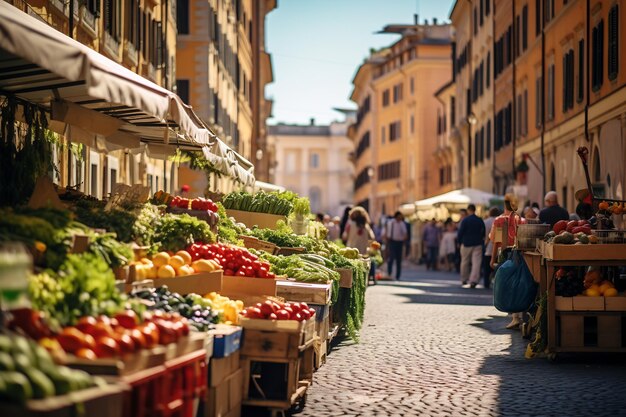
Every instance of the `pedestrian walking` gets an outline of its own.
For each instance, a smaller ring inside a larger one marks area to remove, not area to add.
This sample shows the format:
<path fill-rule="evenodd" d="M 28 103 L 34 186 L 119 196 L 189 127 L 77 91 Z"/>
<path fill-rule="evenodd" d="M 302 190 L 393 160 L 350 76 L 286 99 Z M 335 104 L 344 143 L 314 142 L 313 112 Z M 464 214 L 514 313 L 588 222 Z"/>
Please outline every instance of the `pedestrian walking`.
<path fill-rule="evenodd" d="M 352 208 L 351 206 L 347 206 L 345 209 L 339 224 L 340 228 L 340 236 L 342 237 L 342 241 L 345 245 L 347 243 L 346 242 L 343 238 L 344 233 L 347 223 L 349 220 L 349 215 Z"/>
<path fill-rule="evenodd" d="M 363 207 L 357 206 L 349 212 L 349 221 L 348 221 L 342 237 L 346 242 L 346 246 L 358 249 L 360 254 L 366 255 L 368 250 L 369 245 L 375 238 L 374 234 L 370 226 L 370 219 L 368 214 Z"/>
<path fill-rule="evenodd" d="M 485 225 L 482 219 L 475 215 L 476 208 L 474 204 L 469 204 L 467 210 L 469 215 L 463 219 L 460 225 L 457 238 L 461 246 L 461 276 L 463 285 L 470 284 L 470 288 L 475 288 L 479 280 L 483 254 L 482 250 L 485 236 Z"/>
<path fill-rule="evenodd" d="M 401 276 L 401 266 L 405 243 L 408 238 L 407 230 L 401 213 L 398 211 L 394 214 L 394 218 L 386 223 L 385 232 L 385 241 L 389 251 L 388 258 L 388 274 L 391 278 L 392 273 L 393 263 L 396 262 L 396 279 L 399 280 Z"/>
<path fill-rule="evenodd" d="M 549 224 L 551 228 L 560 220 L 569 220 L 570 216 L 567 210 L 559 205 L 558 200 L 558 194 L 554 191 L 549 191 L 545 196 L 544 200 L 545 208 L 540 211 L 539 216 L 539 220 L 543 223 Z"/>
<path fill-rule="evenodd" d="M 337 216 L 335 216 L 326 223 L 326 227 L 328 231 L 327 238 L 328 241 L 334 242 L 340 238 L 340 228 L 339 224 L 341 219 Z"/>
<path fill-rule="evenodd" d="M 427 269 L 437 270 L 438 259 L 440 242 L 442 237 L 441 229 L 436 226 L 436 220 L 433 218 L 424 228 L 422 234 L 423 246 L 426 253 L 426 263 Z"/>
<path fill-rule="evenodd" d="M 508 255 L 511 249 L 514 245 L 517 231 L 517 225 L 526 223 L 526 219 L 522 218 L 517 212 L 518 206 L 518 199 L 512 194 L 506 194 L 504 201 L 504 213 L 495 219 L 489 236 L 493 243 L 490 265 L 493 269 L 497 269 L 495 264 L 502 264 L 502 262 Z M 523 317 L 523 311 L 516 313 L 512 313 L 512 321 L 505 327 L 508 329 L 514 329 L 519 328 Z M 504 242 L 497 242 L 495 238 L 496 229 L 506 226 L 507 228 L 504 232 Z M 500 249 L 500 254 L 497 253 Z"/>
<path fill-rule="evenodd" d="M 493 269 L 491 266 L 491 258 L 493 246 L 493 242 L 490 237 L 492 228 L 494 221 L 501 213 L 499 207 L 491 207 L 489 211 L 489 217 L 484 220 L 485 230 L 487 234 L 485 241 L 485 247 L 482 264 L 483 271 L 482 272 L 483 278 L 483 282 L 486 289 L 490 288 L 492 273 L 493 275 Z"/>
<path fill-rule="evenodd" d="M 457 233 L 455 225 L 451 219 L 445 222 L 445 230 L 442 235 L 440 246 L 439 255 L 443 262 L 447 271 L 451 272 L 455 266 L 455 255 L 456 249 Z"/>

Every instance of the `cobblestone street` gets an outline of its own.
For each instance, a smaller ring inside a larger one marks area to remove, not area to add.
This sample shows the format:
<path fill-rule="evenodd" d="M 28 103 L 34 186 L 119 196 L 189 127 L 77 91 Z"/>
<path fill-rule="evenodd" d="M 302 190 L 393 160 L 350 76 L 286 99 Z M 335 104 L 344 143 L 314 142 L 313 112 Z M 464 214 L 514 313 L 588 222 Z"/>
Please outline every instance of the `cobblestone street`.
<path fill-rule="evenodd" d="M 316 373 L 314 386 L 310 390 L 305 408 L 300 416 L 372 416 L 376 415 L 425 416 L 626 416 L 626 360 L 622 357 L 562 356 L 554 363 L 543 358 L 527 360 L 523 355 L 527 342 L 521 338 L 519 331 L 506 330 L 507 317 L 492 306 L 491 290 L 461 288 L 458 275 L 440 272 L 428 273 L 421 267 L 407 266 L 403 281 L 383 282 L 368 289 L 365 321 L 360 344 L 356 345 L 345 341 L 329 355 L 327 363 Z"/>

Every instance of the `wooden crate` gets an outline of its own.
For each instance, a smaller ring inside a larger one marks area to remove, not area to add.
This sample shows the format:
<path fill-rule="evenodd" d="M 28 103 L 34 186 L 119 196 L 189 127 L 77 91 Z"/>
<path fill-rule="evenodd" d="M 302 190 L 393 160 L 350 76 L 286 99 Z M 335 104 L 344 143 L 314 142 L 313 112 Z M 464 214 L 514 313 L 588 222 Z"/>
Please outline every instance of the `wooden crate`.
<path fill-rule="evenodd" d="M 605 297 L 605 307 L 606 311 L 619 311 L 626 312 L 626 296 L 617 296 L 615 297 Z"/>
<path fill-rule="evenodd" d="M 270 242 L 264 241 L 252 236 L 240 236 L 246 248 L 256 249 L 257 250 L 261 250 L 271 254 L 275 254 L 278 250 L 278 246 Z"/>
<path fill-rule="evenodd" d="M 523 255 L 525 261 L 532 275 L 535 282 L 539 283 L 541 278 L 542 272 L 544 272 L 544 266 L 541 264 L 542 260 L 542 255 L 538 252 L 524 252 Z"/>
<path fill-rule="evenodd" d="M 601 296 L 590 297 L 586 296 L 576 296 L 572 298 L 573 311 L 605 311 L 605 298 Z"/>
<path fill-rule="evenodd" d="M 319 304 L 324 305 L 330 303 L 332 287 L 332 284 L 307 283 L 290 280 L 276 280 L 276 295 L 283 298 L 288 301 L 303 302 L 314 304 Z"/>
<path fill-rule="evenodd" d="M 259 296 L 276 296 L 276 280 L 268 278 L 245 277 L 237 276 L 229 276 L 223 275 L 222 288 L 220 294 L 228 297 L 232 299 L 241 299 L 236 297 L 242 295 Z"/>
<path fill-rule="evenodd" d="M 316 370 L 317 370 L 326 363 L 327 357 L 328 348 L 328 344 L 327 340 L 322 341 L 318 339 L 314 344 L 314 365 Z"/>
<path fill-rule="evenodd" d="M 312 344 L 315 337 L 315 320 L 312 318 L 304 322 L 297 322 L 289 320 L 279 321 L 247 319 L 242 320 L 242 325 L 244 328 L 241 351 L 241 354 L 247 356 L 281 358 L 294 358 L 298 357 L 299 352 Z M 273 324 L 280 327 L 281 330 L 276 329 L 272 330 L 263 330 L 262 324 L 258 322 L 269 322 L 268 325 Z M 294 328 L 286 328 L 285 322 L 292 322 L 303 325 L 298 329 Z"/>
<path fill-rule="evenodd" d="M 297 358 L 287 359 L 283 358 L 251 357 L 242 358 L 243 370 L 243 405 L 259 406 L 283 410 L 289 409 L 299 398 L 303 396 L 313 380 L 314 364 L 314 350 L 312 346 L 300 352 Z"/>
<path fill-rule="evenodd" d="M 573 305 L 572 298 L 574 297 L 555 296 L 555 310 L 558 311 L 572 311 L 573 309 Z"/>
<path fill-rule="evenodd" d="M 600 244 L 572 245 L 548 243 L 540 241 L 540 250 L 544 258 L 557 261 L 566 260 L 578 261 L 585 260 L 589 260 L 594 261 L 599 259 L 610 260 L 626 260 L 626 244 Z"/>
<path fill-rule="evenodd" d="M 154 279 L 153 282 L 155 287 L 166 285 L 171 292 L 176 292 L 183 295 L 194 293 L 204 295 L 213 292 L 222 292 L 223 271 L 221 271 L 205 272 L 191 275 L 162 279 Z"/>
<path fill-rule="evenodd" d="M 340 274 L 340 279 L 339 286 L 342 288 L 351 288 L 353 284 L 353 273 L 352 269 L 348 268 L 337 268 L 334 270 Z"/>
<path fill-rule="evenodd" d="M 60 396 L 56 396 L 44 399 L 32 400 L 27 401 L 25 405 L 12 404 L 8 403 L 0 403 L 0 415 L 8 417 L 10 416 L 31 417 L 73 417 L 77 415 L 77 410 L 82 410 L 82 415 L 92 417 L 100 417 L 123 416 L 123 397 L 129 388 L 122 384 L 111 384 L 104 387 L 96 387 L 73 392 L 69 394 Z"/>
<path fill-rule="evenodd" d="M 237 210 L 227 209 L 226 212 L 228 216 L 233 217 L 238 221 L 250 228 L 256 225 L 260 228 L 275 229 L 277 228 L 277 222 L 280 220 L 287 221 L 286 216 L 269 214 L 265 213 L 252 212 Z"/>
<path fill-rule="evenodd" d="M 565 351 L 569 350 L 574 351 L 613 351 L 626 352 L 626 341 L 622 334 L 626 314 L 622 313 L 609 313 L 602 312 L 584 314 L 570 313 L 560 314 L 557 324 L 558 328 L 559 340 L 558 346 L 560 350 Z"/>

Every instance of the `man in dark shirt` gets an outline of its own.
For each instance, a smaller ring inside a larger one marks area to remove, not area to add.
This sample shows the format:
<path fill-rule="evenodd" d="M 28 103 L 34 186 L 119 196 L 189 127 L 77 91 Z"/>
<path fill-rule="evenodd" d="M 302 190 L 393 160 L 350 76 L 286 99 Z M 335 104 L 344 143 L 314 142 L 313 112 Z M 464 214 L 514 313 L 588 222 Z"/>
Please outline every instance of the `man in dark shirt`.
<path fill-rule="evenodd" d="M 461 221 L 457 236 L 458 241 L 461 245 L 461 274 L 463 286 L 469 282 L 471 288 L 475 288 L 480 278 L 480 273 L 482 261 L 482 256 L 483 244 L 485 236 L 485 226 L 483 220 L 475 215 L 476 208 L 474 204 L 468 205 L 468 216 Z"/>
<path fill-rule="evenodd" d="M 545 196 L 544 200 L 545 204 L 545 208 L 542 209 L 539 214 L 539 220 L 543 223 L 549 224 L 551 228 L 560 220 L 569 220 L 569 215 L 568 211 L 559 205 L 557 193 L 554 191 L 549 191 Z"/>

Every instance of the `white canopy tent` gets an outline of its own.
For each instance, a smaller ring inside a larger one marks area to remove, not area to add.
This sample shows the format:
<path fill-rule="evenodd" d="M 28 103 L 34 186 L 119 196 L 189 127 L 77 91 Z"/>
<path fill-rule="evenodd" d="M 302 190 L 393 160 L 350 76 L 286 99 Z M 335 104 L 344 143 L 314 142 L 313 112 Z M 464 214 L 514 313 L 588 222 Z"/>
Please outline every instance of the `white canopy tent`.
<path fill-rule="evenodd" d="M 466 208 L 469 203 L 475 204 L 479 209 L 490 206 L 494 201 L 503 200 L 503 197 L 477 189 L 469 188 L 463 188 L 415 202 L 415 207 L 418 218 L 425 220 L 431 218 L 444 219 L 448 217 L 456 217 L 455 213 L 462 208 Z"/>
<path fill-rule="evenodd" d="M 0 95 L 13 96 L 24 102 L 33 103 L 51 114 L 50 128 L 58 133 L 66 134 L 72 140 L 81 142 L 102 152 L 118 149 L 148 149 L 151 157 L 164 158 L 174 153 L 175 149 L 190 150 L 205 150 L 204 154 L 214 154 L 213 160 L 223 159 L 215 166 L 247 185 L 254 183 L 253 165 L 236 152 L 229 150 L 237 157 L 226 159 L 229 155 L 228 146 L 213 134 L 191 108 L 172 92 L 148 80 L 5 2 L 0 1 Z"/>

